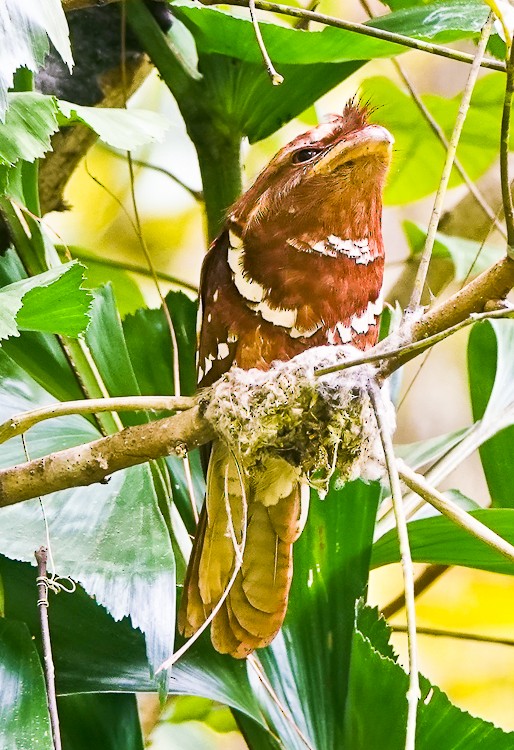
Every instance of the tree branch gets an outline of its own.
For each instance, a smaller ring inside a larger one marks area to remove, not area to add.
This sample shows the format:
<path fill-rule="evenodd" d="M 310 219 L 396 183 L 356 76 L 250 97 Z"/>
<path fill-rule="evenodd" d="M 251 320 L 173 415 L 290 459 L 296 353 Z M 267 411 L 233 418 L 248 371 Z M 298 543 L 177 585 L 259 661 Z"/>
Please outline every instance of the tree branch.
<path fill-rule="evenodd" d="M 116 434 L 76 447 L 58 452 L 0 471 L 0 508 L 32 498 L 76 486 L 87 486 L 97 482 L 104 483 L 109 475 L 116 471 L 172 454 L 182 457 L 190 450 L 214 439 L 214 430 L 203 417 L 199 406 L 173 416 L 142 425 L 127 428 Z"/>
<path fill-rule="evenodd" d="M 200 406 L 195 407 L 178 415 L 130 428 L 88 444 L 63 451 L 0 471 L 0 508 L 31 498 L 75 486 L 85 486 L 102 481 L 113 472 L 173 453 L 183 455 L 189 450 L 211 441 L 215 434 L 214 429 L 203 416 Z M 514 285 L 514 260 L 506 257 L 479 276 L 450 298 L 425 314 L 413 327 L 411 340 L 418 341 L 445 330 L 469 317 L 472 313 L 483 312 L 489 300 L 503 299 Z M 416 354 L 410 350 L 405 354 L 400 354 L 385 362 L 378 373 L 384 379 Z"/>

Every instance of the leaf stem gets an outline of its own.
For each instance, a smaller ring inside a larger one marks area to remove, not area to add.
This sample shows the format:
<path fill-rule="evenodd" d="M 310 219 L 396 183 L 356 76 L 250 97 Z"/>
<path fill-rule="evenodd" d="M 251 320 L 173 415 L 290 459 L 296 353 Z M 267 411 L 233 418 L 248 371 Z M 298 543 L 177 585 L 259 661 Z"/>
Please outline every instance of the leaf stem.
<path fill-rule="evenodd" d="M 430 220 L 425 244 L 419 265 L 410 301 L 407 310 L 412 313 L 420 306 L 436 235 L 451 174 L 454 164 L 457 148 L 470 104 L 471 98 L 489 38 L 493 27 L 494 17 L 490 14 L 482 30 L 475 55 L 463 93 L 453 132 L 448 145 L 446 157 Z"/>
<path fill-rule="evenodd" d="M 406 697 L 408 705 L 405 750 L 415 750 L 415 744 L 417 709 L 420 693 L 417 649 L 416 626 L 414 573 L 407 526 L 397 462 L 394 452 L 390 428 L 385 412 L 384 404 L 380 390 L 375 382 L 370 382 L 369 393 L 376 417 L 385 458 L 390 484 L 397 529 L 404 583 L 408 636 L 409 668 L 409 686 Z"/>
<path fill-rule="evenodd" d="M 312 21 L 390 42 L 413 49 L 440 56 L 457 61 L 468 63 L 473 63 L 474 59 L 473 55 L 455 50 L 447 47 L 419 40 L 414 38 L 375 27 L 371 25 L 352 22 L 308 10 L 261 0 L 255 0 L 255 8 L 262 10 Z M 242 7 L 249 7 L 250 0 L 214 0 L 202 0 L 203 5 L 232 5 Z M 506 68 L 505 63 L 487 58 L 481 61 L 480 65 L 485 68 L 505 72 Z"/>

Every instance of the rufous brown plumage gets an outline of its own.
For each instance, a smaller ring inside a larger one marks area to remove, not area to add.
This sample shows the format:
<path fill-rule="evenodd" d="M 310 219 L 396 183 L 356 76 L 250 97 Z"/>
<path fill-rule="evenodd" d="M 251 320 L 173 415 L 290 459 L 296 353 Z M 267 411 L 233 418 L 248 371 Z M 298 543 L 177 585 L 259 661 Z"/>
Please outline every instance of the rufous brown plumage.
<path fill-rule="evenodd" d="M 304 350 L 318 345 L 350 343 L 365 350 L 377 342 L 380 313 L 384 258 L 381 224 L 383 186 L 391 155 L 392 137 L 383 127 L 369 123 L 367 108 L 352 102 L 347 104 L 342 115 L 332 115 L 328 120 L 295 139 L 281 149 L 229 212 L 223 231 L 212 244 L 203 265 L 201 284 L 202 321 L 198 354 L 199 386 L 209 386 L 231 367 L 268 369 L 273 360 L 287 360 Z M 301 531 L 302 507 L 308 500 L 308 490 L 296 469 L 278 458 L 267 462 L 258 476 L 246 477 L 227 448 L 220 441 L 213 443 L 207 475 L 207 493 L 187 573 L 178 624 L 184 635 L 192 635 L 203 623 L 224 594 L 236 566 L 235 542 L 245 541 L 242 565 L 229 592 L 212 621 L 211 638 L 216 649 L 242 659 L 255 649 L 269 644 L 281 627 L 285 615 L 292 574 L 292 546 Z"/>

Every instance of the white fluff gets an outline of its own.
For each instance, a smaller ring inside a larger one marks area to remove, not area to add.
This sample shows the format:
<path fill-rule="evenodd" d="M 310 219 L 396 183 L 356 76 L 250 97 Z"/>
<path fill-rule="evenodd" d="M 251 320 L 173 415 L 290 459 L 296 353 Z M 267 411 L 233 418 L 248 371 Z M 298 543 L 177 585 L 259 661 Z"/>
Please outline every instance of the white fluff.
<path fill-rule="evenodd" d="M 351 345 L 316 347 L 306 351 L 287 362 L 275 361 L 269 371 L 232 369 L 214 385 L 205 414 L 223 440 L 232 448 L 249 474 L 257 472 L 270 457 L 284 459 L 302 473 L 313 487 L 324 493 L 336 468 L 342 482 L 359 477 L 367 480 L 375 479 L 383 475 L 383 453 L 374 413 L 367 390 L 376 370 L 370 365 L 360 365 L 317 378 L 314 374 L 317 370 L 362 357 L 363 353 Z M 395 426 L 394 409 L 385 393 L 392 432 Z"/>

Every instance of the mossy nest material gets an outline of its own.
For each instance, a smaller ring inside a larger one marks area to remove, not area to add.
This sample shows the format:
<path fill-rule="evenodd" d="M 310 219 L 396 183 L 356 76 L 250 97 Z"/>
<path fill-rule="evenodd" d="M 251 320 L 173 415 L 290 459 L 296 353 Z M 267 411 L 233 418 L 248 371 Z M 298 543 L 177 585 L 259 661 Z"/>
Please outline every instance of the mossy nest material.
<path fill-rule="evenodd" d="M 370 365 L 360 365 L 317 378 L 314 372 L 362 356 L 362 352 L 351 346 L 327 346 L 310 349 L 287 362 L 275 361 L 269 371 L 233 368 L 214 385 L 205 414 L 222 440 L 228 444 L 250 476 L 259 470 L 268 457 L 281 458 L 301 470 L 311 484 L 322 492 L 326 491 L 330 478 L 336 469 L 342 482 L 355 478 L 376 479 L 383 473 L 383 454 L 375 416 L 367 388 L 376 370 Z M 394 411 L 388 398 L 387 402 L 392 427 L 394 423 Z"/>

